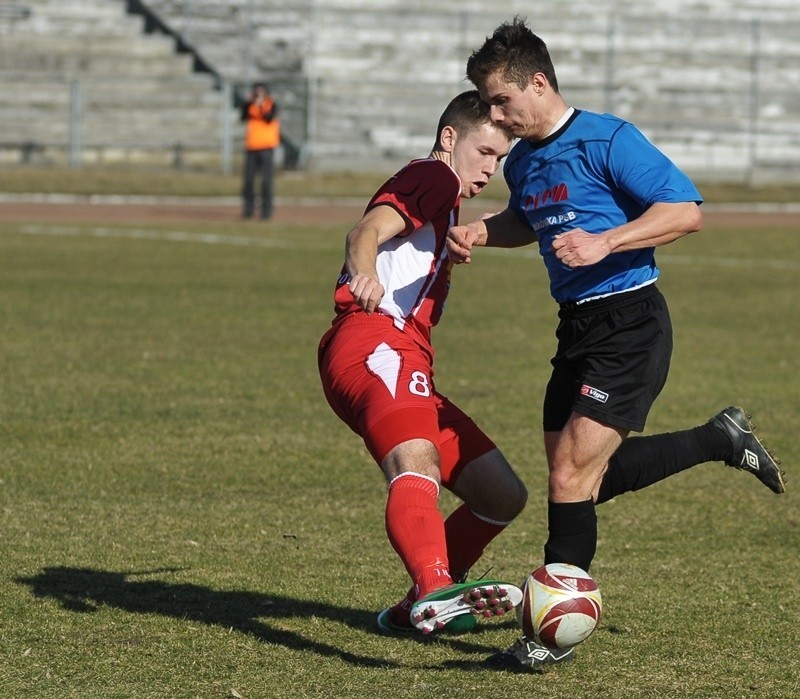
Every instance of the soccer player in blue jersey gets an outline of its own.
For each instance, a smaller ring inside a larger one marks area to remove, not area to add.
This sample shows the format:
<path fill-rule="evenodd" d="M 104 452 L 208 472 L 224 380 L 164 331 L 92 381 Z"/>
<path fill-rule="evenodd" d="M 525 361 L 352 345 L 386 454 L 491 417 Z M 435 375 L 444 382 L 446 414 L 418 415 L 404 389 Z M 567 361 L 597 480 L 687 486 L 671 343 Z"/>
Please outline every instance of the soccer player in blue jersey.
<path fill-rule="evenodd" d="M 549 469 L 548 506 L 548 537 L 544 549 L 544 563 L 567 562 L 588 570 L 595 554 L 598 533 L 595 506 L 628 491 L 640 489 L 701 462 L 716 461 L 751 472 L 776 494 L 785 491 L 782 474 L 776 462 L 754 435 L 747 414 L 736 405 L 725 409 L 703 425 L 681 432 L 630 438 L 629 432 L 642 432 L 648 412 L 666 382 L 672 350 L 672 329 L 667 305 L 655 283 L 659 275 L 654 250 L 702 228 L 701 197 L 693 182 L 631 124 L 609 114 L 596 114 L 569 106 L 559 93 L 556 74 L 545 43 L 518 18 L 500 26 L 468 60 L 467 75 L 491 109 L 491 119 L 520 139 L 506 159 L 504 172 L 510 191 L 509 205 L 502 213 L 449 229 L 448 251 L 454 263 L 469 263 L 473 245 L 515 247 L 536 241 L 549 274 L 551 294 L 559 305 L 556 352 L 543 404 L 544 441 Z M 573 658 L 573 650 L 551 651 L 524 637 L 507 650 L 489 658 L 492 664 L 526 669 Z"/>

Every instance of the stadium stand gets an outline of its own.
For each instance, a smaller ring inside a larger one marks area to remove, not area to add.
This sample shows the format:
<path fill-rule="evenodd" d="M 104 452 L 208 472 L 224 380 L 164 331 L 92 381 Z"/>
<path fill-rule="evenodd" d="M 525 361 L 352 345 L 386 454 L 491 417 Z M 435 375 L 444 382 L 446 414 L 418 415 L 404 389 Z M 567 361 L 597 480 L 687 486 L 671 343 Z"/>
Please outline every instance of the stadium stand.
<path fill-rule="evenodd" d="M 178 40 L 145 33 L 135 17 L 104 19 L 122 11 L 122 0 L 15 0 L 4 4 L 31 8 L 34 16 L 4 22 L 16 32 L 47 25 L 35 17 L 56 7 L 97 7 L 98 25 L 125 35 L 130 59 L 155 66 L 157 51 L 184 42 L 213 67 L 216 83 L 207 75 L 181 75 L 203 83 L 193 94 L 199 104 L 210 104 L 208 120 L 219 119 L 219 79 L 228 82 L 239 95 L 253 79 L 268 79 L 281 104 L 284 135 L 300 162 L 320 168 L 392 167 L 426 150 L 442 103 L 467 86 L 463 76 L 466 57 L 498 23 L 518 13 L 525 16 L 552 49 L 564 97 L 573 104 L 598 111 L 612 111 L 637 123 L 651 139 L 695 175 L 737 180 L 800 178 L 800 31 L 795 0 L 655 0 L 645 6 L 636 0 L 574 0 L 567 8 L 561 3 L 532 4 L 520 1 L 439 0 L 434 6 L 420 0 L 141 0 Z M 151 76 L 150 92 L 162 93 L 147 103 L 146 133 L 163 135 L 161 147 L 203 139 L 184 125 L 176 137 L 157 121 L 171 122 L 162 110 L 174 109 L 169 82 L 179 80 L 163 66 L 163 77 Z M 186 56 L 173 55 L 172 71 L 188 71 Z M 144 77 L 131 78 L 130 89 L 139 90 Z M 7 124 L 4 104 L 0 103 L 0 123 Z M 113 66 L 114 57 L 105 52 L 104 65 Z M 218 133 L 205 136 L 206 144 L 220 138 Z M 75 57 L 60 64 L 77 68 Z M 0 77 L 7 70 L 4 57 Z"/>
<path fill-rule="evenodd" d="M 273 78 L 283 103 L 291 105 L 287 126 L 320 168 L 373 163 L 376 158 L 399 162 L 425 149 L 434 117 L 445 100 L 463 87 L 464 59 L 499 22 L 522 13 L 548 42 L 556 62 L 562 91 L 570 102 L 596 111 L 612 111 L 633 120 L 680 164 L 693 172 L 731 179 L 797 177 L 800 170 L 800 51 L 795 38 L 800 32 L 795 0 L 655 0 L 645 6 L 636 0 L 574 0 L 567 8 L 561 3 L 532 4 L 516 0 L 488 3 L 471 0 L 439 0 L 434 7 L 420 0 L 294 0 L 289 8 L 283 0 L 198 0 L 190 5 L 180 0 L 148 0 L 150 5 L 200 45 L 218 69 L 233 80 L 255 75 Z"/>
<path fill-rule="evenodd" d="M 195 72 L 191 54 L 176 52 L 175 40 L 165 34 L 145 33 L 145 18 L 128 14 L 123 0 L 20 0 L 0 3 L 0 158 L 4 162 L 59 163 L 66 159 L 70 140 L 79 140 L 81 163 L 139 162 L 172 165 L 190 165 L 194 162 L 220 161 L 222 121 L 233 120 L 234 109 L 224 101 L 212 75 Z"/>

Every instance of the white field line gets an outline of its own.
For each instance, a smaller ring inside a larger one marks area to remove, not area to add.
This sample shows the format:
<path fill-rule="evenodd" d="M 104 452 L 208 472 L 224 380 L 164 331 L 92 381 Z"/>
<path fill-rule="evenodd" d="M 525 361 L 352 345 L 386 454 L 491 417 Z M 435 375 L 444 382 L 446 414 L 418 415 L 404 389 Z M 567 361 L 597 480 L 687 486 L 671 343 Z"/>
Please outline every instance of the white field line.
<path fill-rule="evenodd" d="M 291 239 L 258 238 L 247 236 L 208 234 L 179 231 L 159 231 L 147 229 L 132 229 L 52 225 L 24 225 L 18 230 L 25 235 L 112 238 L 194 243 L 200 244 L 263 248 L 331 250 L 343 247 L 343 240 L 333 239 L 327 244 L 320 242 L 313 243 Z M 800 261 L 679 255 L 661 254 L 656 255 L 659 264 L 710 266 L 737 268 L 783 270 L 800 270 Z M 476 253 L 480 255 L 507 256 L 526 258 L 540 257 L 538 251 L 531 248 L 511 250 L 505 249 L 487 248 Z"/>
<path fill-rule="evenodd" d="M 188 206 L 238 206 L 242 199 L 238 196 L 186 196 L 99 194 L 88 195 L 60 193 L 10 193 L 0 192 L 0 203 L 84 204 L 105 205 L 157 205 L 162 204 Z M 800 214 L 800 202 L 771 202 L 711 203 L 705 202 L 702 209 L 710 212 L 737 213 Z M 339 197 L 335 198 L 315 196 L 277 196 L 275 200 L 277 206 L 325 206 L 336 205 L 363 208 L 366 200 L 362 197 Z M 483 207 L 469 201 L 469 206 L 484 213 Z M 505 200 L 500 199 L 498 203 L 502 209 Z"/>
<path fill-rule="evenodd" d="M 317 245 L 300 245 L 294 240 L 271 239 L 246 236 L 208 234 L 178 231 L 159 231 L 147 229 L 131 229 L 53 225 L 25 225 L 20 227 L 20 232 L 27 235 L 50 236 L 111 238 L 195 243 L 213 245 L 227 245 L 243 247 L 297 249 L 304 247 L 318 249 Z"/>

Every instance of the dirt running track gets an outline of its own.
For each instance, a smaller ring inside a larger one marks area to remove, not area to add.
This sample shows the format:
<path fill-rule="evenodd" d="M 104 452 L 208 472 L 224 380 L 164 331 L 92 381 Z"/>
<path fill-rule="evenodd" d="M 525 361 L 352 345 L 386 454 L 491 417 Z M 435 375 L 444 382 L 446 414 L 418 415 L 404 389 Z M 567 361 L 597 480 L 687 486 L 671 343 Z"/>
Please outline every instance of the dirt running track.
<path fill-rule="evenodd" d="M 275 217 L 265 224 L 257 220 L 243 221 L 239 217 L 240 206 L 226 201 L 205 203 L 187 202 L 142 202 L 96 203 L 83 199 L 66 202 L 39 201 L 35 197 L 29 200 L 19 197 L 9 201 L 0 201 L 0 222 L 70 224 L 134 224 L 218 222 L 228 224 L 238 222 L 244 227 L 274 227 L 284 223 L 340 223 L 345 227 L 355 223 L 363 212 L 363 207 L 350 202 L 340 203 L 315 200 L 300 203 L 290 200 L 276 202 Z M 756 228 L 762 226 L 800 226 L 800 213 L 793 210 L 781 211 L 774 207 L 761 206 L 726 208 L 705 206 L 705 226 L 721 226 L 743 228 Z M 504 205 L 500 202 L 488 201 L 483 208 L 480 202 L 467 202 L 462 213 L 463 222 L 487 210 L 499 210 Z"/>

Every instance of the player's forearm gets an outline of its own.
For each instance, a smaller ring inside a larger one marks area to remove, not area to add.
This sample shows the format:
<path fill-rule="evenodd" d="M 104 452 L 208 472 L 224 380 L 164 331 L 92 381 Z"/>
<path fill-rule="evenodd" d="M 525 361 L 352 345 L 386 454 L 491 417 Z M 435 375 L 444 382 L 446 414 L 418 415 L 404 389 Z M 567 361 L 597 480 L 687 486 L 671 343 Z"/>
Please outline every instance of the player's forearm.
<path fill-rule="evenodd" d="M 699 206 L 693 202 L 669 204 L 653 204 L 640 218 L 607 232 L 609 252 L 618 252 L 666 245 L 690 233 L 700 230 L 702 223 L 702 213 Z"/>
<path fill-rule="evenodd" d="M 511 209 L 507 209 L 495 215 L 481 220 L 484 232 L 478 239 L 483 241 L 475 244 L 493 247 L 510 248 L 524 246 L 536 241 L 536 235 Z"/>
<path fill-rule="evenodd" d="M 352 278 L 359 275 L 377 278 L 376 264 L 378 245 L 378 235 L 375 229 L 361 225 L 353 229 L 346 238 L 345 251 L 345 268 Z"/>

